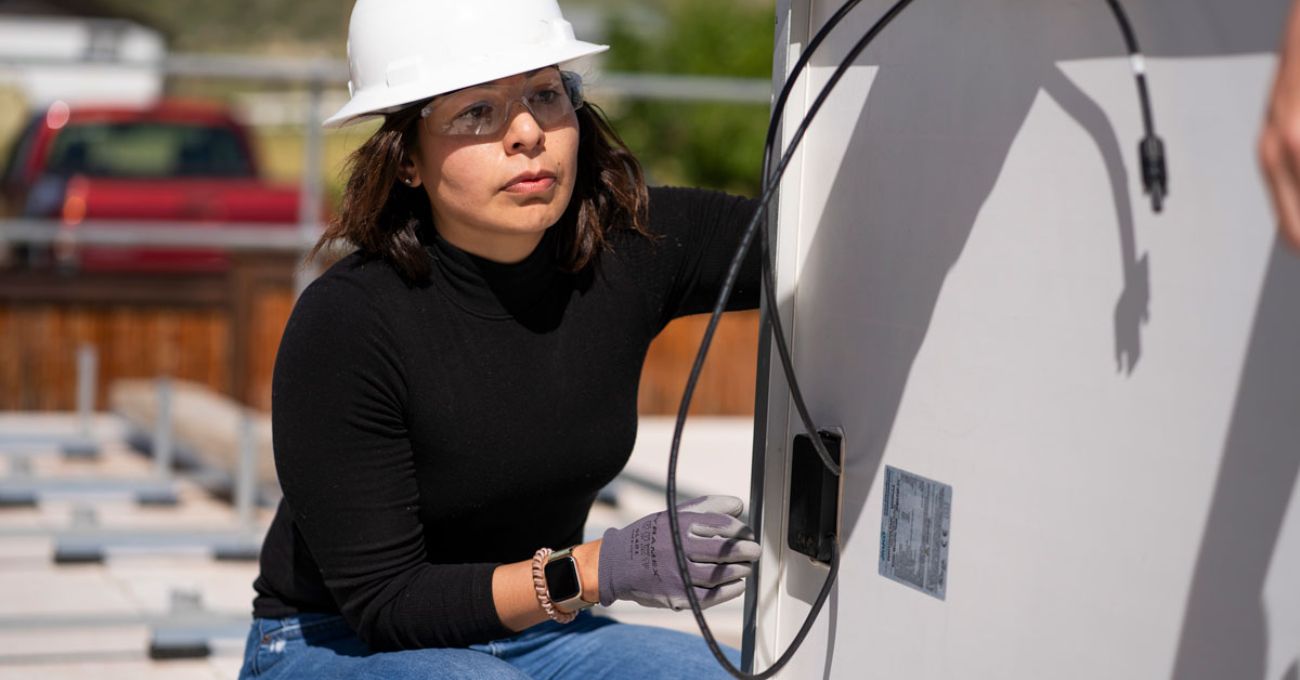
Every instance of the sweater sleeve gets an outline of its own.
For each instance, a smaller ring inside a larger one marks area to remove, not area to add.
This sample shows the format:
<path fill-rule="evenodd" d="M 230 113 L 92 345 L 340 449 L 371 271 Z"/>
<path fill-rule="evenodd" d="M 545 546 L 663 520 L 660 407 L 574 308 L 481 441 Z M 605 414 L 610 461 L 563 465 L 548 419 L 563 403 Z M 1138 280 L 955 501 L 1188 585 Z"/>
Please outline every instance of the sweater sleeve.
<path fill-rule="evenodd" d="M 656 332 L 676 317 L 711 311 L 721 290 L 741 236 L 758 207 L 758 201 L 711 190 L 661 187 L 650 188 L 649 229 L 660 237 L 648 250 L 651 262 L 645 267 L 642 284 L 648 295 L 652 314 L 656 317 Z M 757 309 L 760 297 L 760 246 L 757 235 L 743 261 L 741 269 L 726 310 Z"/>
<path fill-rule="evenodd" d="M 406 396 L 399 345 L 371 291 L 357 281 L 327 274 L 303 292 L 287 324 L 275 364 L 272 388 L 272 419 L 275 463 L 288 508 L 341 613 L 365 643 L 376 650 L 461 646 L 514 634 L 499 621 L 490 589 L 495 564 L 432 564 L 427 560 L 414 458 L 405 424 Z"/>

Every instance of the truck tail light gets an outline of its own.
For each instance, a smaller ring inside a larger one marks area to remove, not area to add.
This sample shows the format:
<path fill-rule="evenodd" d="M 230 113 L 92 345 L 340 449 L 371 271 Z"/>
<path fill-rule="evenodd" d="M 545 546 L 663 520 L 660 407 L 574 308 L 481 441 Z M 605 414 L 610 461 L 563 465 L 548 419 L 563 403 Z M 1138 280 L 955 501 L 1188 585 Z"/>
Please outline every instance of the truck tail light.
<path fill-rule="evenodd" d="M 73 178 L 67 183 L 61 213 L 62 222 L 65 227 L 75 227 L 84 221 L 87 211 L 85 183 L 78 178 Z"/>
<path fill-rule="evenodd" d="M 61 225 L 53 245 L 53 251 L 56 261 L 61 268 L 76 269 L 78 258 L 78 248 L 74 236 L 74 230 L 85 220 L 87 213 L 87 193 L 85 181 L 78 177 L 72 177 L 67 182 L 61 209 Z"/>

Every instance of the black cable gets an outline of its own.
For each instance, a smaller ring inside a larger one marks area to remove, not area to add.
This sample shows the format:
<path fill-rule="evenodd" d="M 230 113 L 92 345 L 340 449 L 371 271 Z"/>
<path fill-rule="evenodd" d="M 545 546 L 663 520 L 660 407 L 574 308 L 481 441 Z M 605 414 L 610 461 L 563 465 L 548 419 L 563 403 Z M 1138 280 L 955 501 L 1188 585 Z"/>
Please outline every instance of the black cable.
<path fill-rule="evenodd" d="M 684 391 L 677 417 L 669 460 L 667 503 L 676 561 L 693 615 L 713 655 L 732 676 L 743 679 L 770 677 L 786 665 L 805 638 L 826 600 L 838 572 L 840 550 L 838 534 L 831 544 L 830 571 L 802 626 L 787 649 L 773 665 L 761 673 L 747 674 L 731 665 L 721 651 L 702 613 L 690 575 L 678 526 L 676 491 L 676 467 L 685 420 L 711 342 L 759 223 L 768 215 L 768 207 L 795 152 L 816 114 L 854 60 L 912 0 L 899 0 L 870 28 L 841 61 L 809 108 L 775 170 L 769 175 L 769 167 L 785 105 L 796 81 L 807 65 L 816 49 L 860 0 L 848 0 L 819 30 L 796 62 L 776 100 L 764 147 L 763 164 L 764 188 L 755 214 L 743 233 L 714 307 Z M 1143 116 L 1145 136 L 1140 146 L 1145 191 L 1152 197 L 1153 209 L 1160 213 L 1162 199 L 1167 193 L 1167 177 L 1162 142 L 1155 132 L 1141 54 L 1131 27 L 1118 0 L 1107 0 L 1114 13 L 1134 64 Z M 813 444 L 827 469 L 838 476 L 843 472 L 826 449 L 806 407 L 794 371 L 777 304 L 768 232 L 764 228 L 761 240 L 761 267 L 764 291 L 773 308 L 766 318 L 773 333 L 792 398 Z"/>
<path fill-rule="evenodd" d="M 767 179 L 757 210 L 744 231 L 709 321 L 687 383 L 677 417 L 669 460 L 667 495 L 670 531 L 673 541 L 677 564 L 693 614 L 705 640 L 718 662 L 734 677 L 744 679 L 764 679 L 772 676 L 788 663 L 810 630 L 828 595 L 838 570 L 839 552 L 838 538 L 832 543 L 831 570 L 805 621 L 784 654 L 769 669 L 757 674 L 748 674 L 734 667 L 721 651 L 704 618 L 690 576 L 678 524 L 676 493 L 676 469 L 683 429 L 690 403 L 718 323 L 733 289 L 746 253 L 786 170 L 812 121 L 837 84 L 857 57 L 912 0 L 898 0 L 857 42 L 837 67 L 810 106 L 771 177 Z M 794 71 L 788 78 L 782 93 L 787 96 L 799 74 Z M 819 436 L 811 437 L 824 453 Z M 825 453 L 824 462 L 833 463 L 833 459 Z M 807 59 L 801 59 L 800 64 L 807 65 Z M 847 13 L 836 13 L 841 18 Z M 774 124 L 781 116 L 775 115 Z"/>
<path fill-rule="evenodd" d="M 1145 60 L 1125 11 L 1118 0 L 1107 0 L 1121 31 L 1134 71 L 1143 121 L 1144 135 L 1139 145 L 1144 192 L 1151 197 L 1153 210 L 1158 213 L 1162 211 L 1163 200 L 1168 194 L 1168 175 L 1163 140 L 1155 134 L 1153 117 L 1145 72 Z"/>

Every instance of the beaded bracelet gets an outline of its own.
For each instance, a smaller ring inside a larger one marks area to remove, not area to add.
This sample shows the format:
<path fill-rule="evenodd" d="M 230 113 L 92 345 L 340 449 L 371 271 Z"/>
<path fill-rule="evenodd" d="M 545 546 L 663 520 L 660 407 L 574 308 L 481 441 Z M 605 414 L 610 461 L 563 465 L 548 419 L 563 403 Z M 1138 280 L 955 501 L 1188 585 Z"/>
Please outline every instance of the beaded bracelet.
<path fill-rule="evenodd" d="M 539 602 L 549 618 L 563 624 L 572 622 L 576 617 L 578 612 L 563 612 L 556 607 L 550 599 L 544 573 L 544 566 L 548 557 L 553 551 L 549 548 L 544 547 L 537 550 L 532 560 L 532 572 L 535 592 Z"/>

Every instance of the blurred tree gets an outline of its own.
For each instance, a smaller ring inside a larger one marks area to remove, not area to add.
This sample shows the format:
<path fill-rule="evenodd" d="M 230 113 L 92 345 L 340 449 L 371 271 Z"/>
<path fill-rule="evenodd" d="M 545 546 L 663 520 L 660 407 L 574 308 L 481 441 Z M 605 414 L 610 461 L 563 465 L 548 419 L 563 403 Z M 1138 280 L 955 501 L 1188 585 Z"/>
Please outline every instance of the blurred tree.
<path fill-rule="evenodd" d="M 612 46 L 604 66 L 610 71 L 768 78 L 771 74 L 775 18 L 773 0 L 731 0 L 727 2 L 700 2 L 696 0 L 668 0 L 652 6 L 623 7 L 610 14 L 607 39 Z M 642 161 L 654 182 L 709 187 L 756 196 L 760 186 L 762 146 L 770 111 L 768 104 L 737 104 L 648 101 L 626 101 L 609 107 L 613 124 Z"/>
<path fill-rule="evenodd" d="M 302 2 L 298 0 L 228 0 L 224 2 L 205 0 L 100 0 L 103 7 L 149 21 L 172 37 L 171 48 L 178 51 L 253 52 L 266 53 L 268 46 L 280 46 L 279 52 L 342 55 L 345 49 L 345 37 L 352 2 Z"/>

